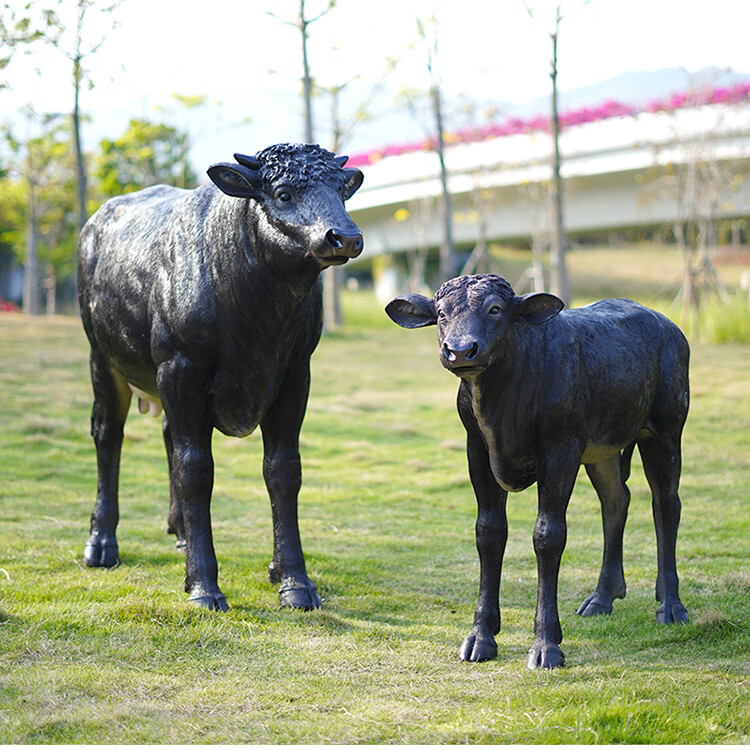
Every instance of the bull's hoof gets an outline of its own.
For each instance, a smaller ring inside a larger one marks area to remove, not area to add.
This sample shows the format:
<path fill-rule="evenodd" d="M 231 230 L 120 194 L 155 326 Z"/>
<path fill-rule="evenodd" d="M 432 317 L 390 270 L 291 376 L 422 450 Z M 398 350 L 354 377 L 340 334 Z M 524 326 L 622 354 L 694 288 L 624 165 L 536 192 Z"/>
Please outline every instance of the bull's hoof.
<path fill-rule="evenodd" d="M 497 657 L 497 647 L 495 639 L 492 635 L 486 636 L 478 633 L 473 630 L 464 640 L 459 651 L 459 658 L 463 661 L 477 662 L 490 660 Z"/>
<path fill-rule="evenodd" d="M 658 608 L 656 615 L 657 623 L 662 624 L 687 623 L 689 619 L 687 609 L 678 601 L 670 605 L 662 601 Z"/>
<path fill-rule="evenodd" d="M 273 584 L 281 583 L 283 577 L 281 569 L 279 565 L 273 560 L 269 565 L 268 569 L 268 573 L 269 581 Z"/>
<path fill-rule="evenodd" d="M 175 548 L 179 551 L 185 553 L 187 544 L 186 543 L 186 539 L 182 538 L 178 538 L 175 543 Z"/>
<path fill-rule="evenodd" d="M 577 614 L 583 616 L 590 616 L 604 614 L 611 614 L 613 607 L 612 600 L 605 597 L 598 592 L 594 592 L 593 594 L 586 598 L 577 610 Z"/>
<path fill-rule="evenodd" d="M 564 666 L 565 662 L 564 656 L 562 651 L 558 645 L 551 643 L 535 642 L 529 652 L 527 663 L 528 669 L 538 669 L 536 668 L 551 669 L 558 668 Z"/>
<path fill-rule="evenodd" d="M 203 592 L 191 595 L 188 600 L 190 603 L 211 611 L 215 610 L 225 612 L 230 609 L 225 596 L 219 592 L 216 594 L 208 594 Z"/>
<path fill-rule="evenodd" d="M 86 543 L 83 555 L 84 564 L 89 567 L 105 567 L 110 568 L 119 565 L 119 557 L 118 544 L 114 536 L 107 536 L 94 533 Z"/>
<path fill-rule="evenodd" d="M 301 609 L 307 611 L 319 608 L 322 604 L 322 600 L 315 585 L 308 579 L 302 581 L 290 577 L 283 580 L 279 589 L 279 599 L 282 606 L 297 609 Z"/>

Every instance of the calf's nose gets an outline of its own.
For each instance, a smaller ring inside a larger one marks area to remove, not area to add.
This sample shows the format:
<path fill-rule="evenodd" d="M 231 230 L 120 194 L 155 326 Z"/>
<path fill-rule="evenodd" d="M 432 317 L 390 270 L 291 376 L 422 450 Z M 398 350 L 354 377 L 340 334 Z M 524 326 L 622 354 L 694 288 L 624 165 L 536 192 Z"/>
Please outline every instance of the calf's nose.
<path fill-rule="evenodd" d="M 363 237 L 361 232 L 351 233 L 346 233 L 337 229 L 330 229 L 326 234 L 326 241 L 328 246 L 334 251 L 330 254 L 343 255 L 350 258 L 355 258 L 359 256 L 363 249 Z"/>
<path fill-rule="evenodd" d="M 458 349 L 453 349 L 446 343 L 443 344 L 443 352 L 446 359 L 452 367 L 456 367 L 470 365 L 477 355 L 479 347 L 478 342 L 474 341 L 468 348 Z"/>

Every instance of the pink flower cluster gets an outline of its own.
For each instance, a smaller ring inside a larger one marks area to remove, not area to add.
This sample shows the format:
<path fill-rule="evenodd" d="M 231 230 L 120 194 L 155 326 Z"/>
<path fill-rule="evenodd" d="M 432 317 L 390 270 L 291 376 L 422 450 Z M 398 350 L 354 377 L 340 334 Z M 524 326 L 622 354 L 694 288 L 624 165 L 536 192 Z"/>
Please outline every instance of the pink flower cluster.
<path fill-rule="evenodd" d="M 608 100 L 597 106 L 589 106 L 566 112 L 560 112 L 559 119 L 561 129 L 611 118 L 631 116 L 641 113 L 669 112 L 678 109 L 713 104 L 738 104 L 750 100 L 750 82 L 743 82 L 732 86 L 707 88 L 676 93 L 664 100 L 652 101 L 643 106 L 632 106 L 613 100 Z M 527 118 L 513 117 L 501 122 L 444 134 L 447 147 L 460 143 L 478 142 L 504 136 L 536 132 L 550 132 L 551 119 L 543 114 Z M 404 144 L 394 144 L 352 156 L 347 166 L 366 166 L 387 157 L 416 152 L 434 150 L 436 146 L 436 136 Z"/>

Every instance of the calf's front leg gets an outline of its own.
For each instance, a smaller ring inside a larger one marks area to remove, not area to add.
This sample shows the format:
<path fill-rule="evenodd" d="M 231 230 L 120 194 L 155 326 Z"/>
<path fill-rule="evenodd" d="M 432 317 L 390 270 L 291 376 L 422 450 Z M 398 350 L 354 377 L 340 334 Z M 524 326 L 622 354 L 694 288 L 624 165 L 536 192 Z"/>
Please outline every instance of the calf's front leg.
<path fill-rule="evenodd" d="M 269 569 L 269 577 L 272 582 L 280 584 L 279 599 L 283 606 L 307 610 L 320 608 L 322 601 L 316 587 L 307 575 L 298 524 L 298 496 L 301 486 L 301 462 L 299 450 L 299 435 L 306 408 L 310 382 L 309 363 L 296 367 L 292 365 L 286 376 L 279 395 L 261 422 L 264 448 L 263 473 L 270 499 L 272 511 L 274 540 L 273 557 Z"/>
<path fill-rule="evenodd" d="M 556 450 L 549 448 L 540 457 L 537 476 L 538 488 L 538 515 L 533 534 L 534 549 L 537 559 L 538 581 L 537 603 L 534 624 L 534 642 L 529 652 L 527 665 L 530 669 L 562 667 L 565 662 L 564 655 L 559 645 L 562 639 L 557 600 L 560 562 L 567 538 L 566 511 L 578 471 L 580 454 L 572 450 Z"/>
<path fill-rule="evenodd" d="M 208 416 L 207 387 L 201 372 L 186 357 L 177 356 L 158 367 L 157 381 L 168 424 L 171 441 L 170 476 L 170 486 L 178 506 L 182 508 L 186 546 L 186 566 L 185 589 L 189 594 L 189 601 L 207 609 L 225 611 L 229 608 L 225 597 L 218 586 L 218 567 L 213 544 L 210 511 L 214 467 L 211 449 L 212 427 Z"/>
<path fill-rule="evenodd" d="M 507 538 L 507 519 L 506 510 L 507 492 L 498 485 L 492 473 L 487 449 L 470 413 L 466 413 L 459 402 L 459 410 L 467 430 L 467 452 L 470 476 L 477 500 L 477 518 L 475 527 L 476 545 L 480 562 L 480 575 L 479 592 L 472 629 L 462 643 L 459 653 L 460 660 L 477 662 L 492 659 L 498 655 L 495 637 L 500 632 L 501 622 L 499 596 L 502 564 Z"/>

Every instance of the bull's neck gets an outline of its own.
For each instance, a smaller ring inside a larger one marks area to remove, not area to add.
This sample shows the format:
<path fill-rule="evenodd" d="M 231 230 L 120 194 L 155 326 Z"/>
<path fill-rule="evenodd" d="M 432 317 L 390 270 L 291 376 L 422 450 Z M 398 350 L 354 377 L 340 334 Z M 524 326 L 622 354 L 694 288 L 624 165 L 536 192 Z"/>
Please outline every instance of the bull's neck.
<path fill-rule="evenodd" d="M 283 314 L 295 307 L 311 292 L 320 274 L 320 269 L 304 258 L 290 258 L 281 252 L 275 253 L 262 231 L 260 209 L 254 201 L 220 196 L 224 204 L 221 209 L 226 212 L 225 231 L 232 233 L 220 243 L 224 251 L 220 261 L 221 271 L 217 283 L 231 287 L 232 295 L 241 311 L 248 294 L 255 298 L 260 295 L 269 299 L 269 306 Z"/>
<path fill-rule="evenodd" d="M 232 331 L 229 337 L 236 341 L 274 341 L 283 335 L 298 308 L 310 295 L 319 276 L 317 268 L 312 272 L 306 268 L 288 269 L 287 273 L 269 263 L 258 249 L 257 223 L 246 201 L 221 196 L 221 224 L 216 236 L 212 237 L 213 251 L 211 258 L 212 282 L 225 328 Z"/>

